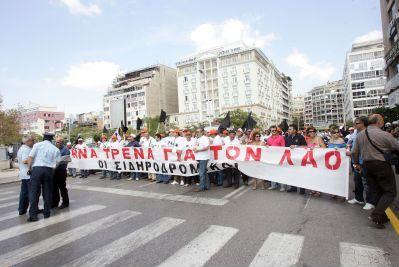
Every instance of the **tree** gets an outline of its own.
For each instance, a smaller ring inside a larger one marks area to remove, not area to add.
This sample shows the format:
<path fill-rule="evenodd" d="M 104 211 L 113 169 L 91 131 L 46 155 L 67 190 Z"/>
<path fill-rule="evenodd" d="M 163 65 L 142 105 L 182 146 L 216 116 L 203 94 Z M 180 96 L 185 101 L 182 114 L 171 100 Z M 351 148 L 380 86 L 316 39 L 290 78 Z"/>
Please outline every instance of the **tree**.
<path fill-rule="evenodd" d="M 292 124 L 297 125 L 298 127 L 298 129 L 302 129 L 304 126 L 304 122 L 303 117 L 294 117 L 293 120 Z"/>
<path fill-rule="evenodd" d="M 17 143 L 21 141 L 21 136 L 20 132 L 21 128 L 20 123 L 20 113 L 16 110 L 14 109 L 4 110 L 0 110 L 0 144 L 12 144 Z"/>
<path fill-rule="evenodd" d="M 249 113 L 240 109 L 236 109 L 232 111 L 230 111 L 231 125 L 233 127 L 236 129 L 240 128 L 243 125 L 247 118 Z M 256 114 L 252 113 L 253 118 L 257 123 L 256 128 L 261 128 L 261 129 L 265 127 L 265 125 L 264 123 Z M 222 113 L 218 119 L 219 121 L 223 121 L 227 113 Z"/>
<path fill-rule="evenodd" d="M 394 108 L 382 107 L 377 108 L 373 110 L 373 113 L 376 113 L 382 115 L 384 118 L 385 122 L 391 122 L 395 121 L 399 119 L 399 105 L 396 105 Z"/>

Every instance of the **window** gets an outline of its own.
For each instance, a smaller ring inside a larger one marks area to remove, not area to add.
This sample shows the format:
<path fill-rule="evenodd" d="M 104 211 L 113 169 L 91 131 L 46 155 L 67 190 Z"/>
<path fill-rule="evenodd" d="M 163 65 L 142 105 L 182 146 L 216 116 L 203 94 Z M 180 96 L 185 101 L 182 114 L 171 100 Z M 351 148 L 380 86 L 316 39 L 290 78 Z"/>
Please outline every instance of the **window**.
<path fill-rule="evenodd" d="M 185 102 L 188 102 L 188 96 L 185 96 Z"/>
<path fill-rule="evenodd" d="M 237 77 L 232 77 L 232 82 L 233 84 L 237 84 Z"/>
<path fill-rule="evenodd" d="M 188 78 L 185 76 L 183 80 L 185 84 L 186 83 L 188 82 Z"/>

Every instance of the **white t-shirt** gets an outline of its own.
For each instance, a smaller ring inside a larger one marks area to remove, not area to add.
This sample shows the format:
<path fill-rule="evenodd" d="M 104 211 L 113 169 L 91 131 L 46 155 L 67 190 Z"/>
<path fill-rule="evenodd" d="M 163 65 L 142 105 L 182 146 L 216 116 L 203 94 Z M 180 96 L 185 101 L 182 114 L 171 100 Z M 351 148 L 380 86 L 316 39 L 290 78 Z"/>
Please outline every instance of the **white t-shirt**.
<path fill-rule="evenodd" d="M 163 137 L 162 142 L 164 144 L 161 144 L 165 147 L 174 147 L 175 145 L 175 140 L 176 138 L 172 136 L 168 136 L 164 138 Z"/>
<path fill-rule="evenodd" d="M 178 136 L 177 138 L 176 136 L 175 143 L 175 148 L 180 149 L 178 150 L 183 150 L 186 142 L 186 138 L 184 137 Z"/>
<path fill-rule="evenodd" d="M 184 149 L 193 149 L 196 145 L 196 138 L 192 138 L 189 140 L 185 139 L 184 145 Z"/>
<path fill-rule="evenodd" d="M 213 140 L 212 146 L 213 145 L 224 145 L 224 140 L 221 136 L 217 135 L 216 135 L 214 139 Z"/>
<path fill-rule="evenodd" d="M 148 139 L 144 137 L 142 139 L 141 137 L 140 144 L 143 148 L 146 148 L 153 147 L 153 146 L 156 141 L 153 137 L 149 137 Z"/>
<path fill-rule="evenodd" d="M 199 137 L 196 142 L 196 146 L 198 149 L 202 149 L 210 146 L 210 141 L 208 137 L 203 135 L 204 136 Z M 208 149 L 204 151 L 196 152 L 195 155 L 196 160 L 209 160 L 210 158 L 210 154 L 209 147 Z"/>
<path fill-rule="evenodd" d="M 228 146 L 240 146 L 240 141 L 236 138 L 235 137 L 232 141 L 229 137 L 225 142 L 225 145 Z"/>

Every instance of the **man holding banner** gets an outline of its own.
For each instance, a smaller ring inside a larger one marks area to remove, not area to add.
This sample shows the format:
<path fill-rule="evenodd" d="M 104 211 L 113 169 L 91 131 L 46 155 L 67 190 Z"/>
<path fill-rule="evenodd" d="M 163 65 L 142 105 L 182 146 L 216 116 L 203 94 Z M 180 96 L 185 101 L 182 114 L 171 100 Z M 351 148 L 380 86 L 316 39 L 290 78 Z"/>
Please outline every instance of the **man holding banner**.
<path fill-rule="evenodd" d="M 210 184 L 208 175 L 207 170 L 207 165 L 210 158 L 210 142 L 209 138 L 205 135 L 204 130 L 202 127 L 197 130 L 197 139 L 196 144 L 193 150 L 195 154 L 195 159 L 198 161 L 199 165 L 199 171 L 200 183 L 199 188 L 198 188 L 193 191 L 198 192 L 211 189 L 210 188 Z"/>

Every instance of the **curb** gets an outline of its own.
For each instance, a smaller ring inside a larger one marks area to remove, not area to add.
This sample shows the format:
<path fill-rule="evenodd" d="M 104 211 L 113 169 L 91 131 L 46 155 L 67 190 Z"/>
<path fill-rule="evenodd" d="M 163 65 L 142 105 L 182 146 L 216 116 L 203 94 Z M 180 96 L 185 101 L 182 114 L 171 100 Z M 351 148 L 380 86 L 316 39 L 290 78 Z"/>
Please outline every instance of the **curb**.
<path fill-rule="evenodd" d="M 387 208 L 387 210 L 385 212 L 390 220 L 390 222 L 392 226 L 399 237 L 399 219 L 392 210 L 391 208 Z"/>

